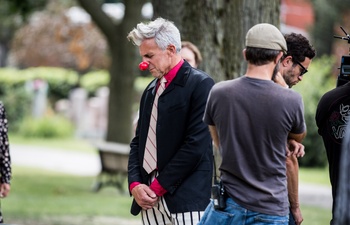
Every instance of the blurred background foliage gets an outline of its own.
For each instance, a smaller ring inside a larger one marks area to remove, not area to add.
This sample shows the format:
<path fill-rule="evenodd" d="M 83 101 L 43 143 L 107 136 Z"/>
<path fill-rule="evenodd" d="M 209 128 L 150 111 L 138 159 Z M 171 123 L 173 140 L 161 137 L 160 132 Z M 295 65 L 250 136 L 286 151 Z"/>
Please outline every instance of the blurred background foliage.
<path fill-rule="evenodd" d="M 25 138 L 68 138 L 73 136 L 74 132 L 74 127 L 67 118 L 57 115 L 50 114 L 52 115 L 46 115 L 43 117 L 39 118 L 25 117 L 21 123 L 17 133 L 21 136 Z"/>
<path fill-rule="evenodd" d="M 7 106 L 8 116 L 11 123 L 10 129 L 14 132 L 19 132 L 23 122 L 27 120 L 26 127 L 35 126 L 27 121 L 30 114 L 31 96 L 25 89 L 26 83 L 38 78 L 47 81 L 49 88 L 48 93 L 49 107 L 44 123 L 52 123 L 52 126 L 48 126 L 43 130 L 59 126 L 65 122 L 55 123 L 57 119 L 54 110 L 54 105 L 57 100 L 67 99 L 71 90 L 77 87 L 81 87 L 87 90 L 90 97 L 94 96 L 99 88 L 108 86 L 111 80 L 109 68 L 111 57 L 106 39 L 97 25 L 89 19 L 88 23 L 74 20 L 73 14 L 79 12 L 78 1 L 72 0 L 0 0 L 0 50 L 1 54 L 0 63 L 0 82 L 0 98 Z M 310 167 L 314 166 L 321 167 L 327 165 L 324 148 L 321 139 L 318 135 L 314 117 L 318 101 L 324 93 L 334 88 L 337 79 L 340 56 L 349 54 L 347 43 L 338 39 L 334 39 L 333 34 L 342 36 L 346 35 L 338 28 L 341 26 L 350 31 L 350 21 L 347 17 L 350 6 L 350 1 L 332 0 L 309 0 L 312 4 L 314 13 L 314 25 L 308 29 L 309 38 L 318 52 L 302 82 L 292 88 L 303 95 L 305 107 L 305 116 L 308 132 L 307 136 L 303 143 L 306 147 L 307 154 L 300 161 L 300 165 Z M 140 93 L 151 78 L 146 73 L 135 80 L 134 89 L 138 95 L 133 99 L 136 103 Z M 45 137 L 58 135 L 33 127 L 32 132 L 38 132 Z M 98 4 L 122 2 L 117 0 L 102 1 L 97 0 Z M 150 1 L 154 4 L 158 1 Z M 69 135 L 69 131 L 64 131 Z"/>
<path fill-rule="evenodd" d="M 68 99 L 70 91 L 76 87 L 81 87 L 88 91 L 89 97 L 94 97 L 98 89 L 107 86 L 109 82 L 109 75 L 107 70 L 101 70 L 91 71 L 80 76 L 78 72 L 70 69 L 54 67 L 31 67 L 26 69 L 4 68 L 0 68 L 0 98 L 3 103 L 12 107 L 6 107 L 8 120 L 12 122 L 9 128 L 11 132 L 15 132 L 28 137 L 41 137 L 48 138 L 72 136 L 74 128 L 69 124 L 69 120 L 54 114 L 54 103 L 61 99 Z M 34 120 L 30 116 L 30 110 L 32 102 L 32 93 L 25 88 L 27 83 L 36 79 L 41 79 L 46 81 L 49 87 L 48 92 L 48 108 L 47 113 L 44 118 Z M 153 77 L 147 76 L 142 76 L 137 78 L 134 87 L 135 91 L 140 94 Z"/>
<path fill-rule="evenodd" d="M 309 72 L 303 76 L 303 80 L 293 87 L 293 89 L 301 94 L 303 98 L 305 109 L 305 119 L 307 127 L 307 135 L 303 142 L 305 149 L 306 153 L 304 157 L 299 160 L 300 166 L 315 167 L 322 167 L 327 165 L 327 161 L 322 139 L 318 134 L 317 127 L 315 121 L 315 114 L 318 103 L 323 94 L 332 89 L 336 88 L 336 76 L 332 73 L 332 69 L 335 61 L 333 57 L 323 56 L 322 57 L 318 57 L 313 60 L 309 68 Z"/>
<path fill-rule="evenodd" d="M 23 69 L 4 68 L 0 69 L 0 97 L 6 105 L 12 105 L 9 108 L 8 116 L 11 121 L 11 130 L 23 133 L 33 133 L 32 136 L 41 136 L 36 133 L 40 132 L 42 137 L 56 136 L 55 132 L 46 131 L 42 131 L 51 127 L 66 126 L 64 122 L 56 123 L 58 118 L 52 116 L 52 121 L 46 118 L 36 124 L 27 117 L 31 99 L 24 89 L 26 82 L 39 78 L 47 81 L 49 85 L 48 96 L 49 100 L 51 109 L 56 100 L 68 97 L 70 90 L 77 86 L 82 87 L 87 90 L 90 96 L 94 96 L 98 89 L 107 85 L 109 81 L 108 71 L 104 70 L 91 71 L 80 76 L 76 71 L 70 69 L 47 67 L 35 67 Z M 336 87 L 336 75 L 332 71 L 335 61 L 335 57 L 322 56 L 314 59 L 307 74 L 303 77 L 303 81 L 292 88 L 301 94 L 303 98 L 305 107 L 305 118 L 307 126 L 307 135 L 303 143 L 305 145 L 307 154 L 300 161 L 300 165 L 310 167 L 322 167 L 327 165 L 326 157 L 322 140 L 318 134 L 314 118 L 317 105 L 319 100 L 324 93 Z M 141 93 L 152 78 L 140 76 L 137 79 L 134 86 L 135 91 Z M 44 128 L 36 128 L 36 126 L 43 126 Z M 73 132 L 66 131 L 67 135 Z M 15 125 L 21 123 L 21 127 Z M 58 131 L 57 136 L 61 136 Z M 27 122 L 22 124 L 23 120 Z M 53 126 L 45 125 L 47 123 Z"/>
<path fill-rule="evenodd" d="M 111 49 L 116 49 L 121 43 L 115 36 L 109 37 L 113 45 L 106 43 L 108 38 L 101 29 L 81 7 L 80 2 L 94 2 L 101 6 L 105 3 L 129 3 L 128 11 L 135 8 L 132 4 L 143 2 L 153 3 L 156 7 L 163 4 L 163 12 L 171 14 L 182 13 L 174 18 L 179 21 L 182 15 L 189 19 L 183 24 L 190 30 L 200 29 L 213 38 L 214 43 L 201 33 L 196 32 L 199 38 L 194 38 L 189 31 L 182 34 L 197 43 L 201 39 L 206 42 L 199 47 L 208 57 L 203 60 L 207 62 L 203 69 L 213 65 L 220 69 L 225 62 L 233 70 L 227 71 L 226 75 L 239 74 L 233 66 L 238 60 L 220 54 L 217 62 L 215 53 L 238 49 L 241 58 L 241 46 L 245 43 L 236 41 L 221 43 L 225 36 L 229 41 L 236 35 L 243 31 L 241 19 L 249 22 L 251 18 L 261 18 L 261 11 L 266 12 L 266 6 L 256 9 L 251 6 L 258 2 L 271 3 L 272 1 L 243 0 L 239 1 L 184 1 L 150 0 L 138 1 L 102 0 L 0 0 L 0 68 L 0 100 L 5 103 L 11 133 L 10 140 L 19 135 L 26 138 L 22 143 L 27 144 L 39 137 L 41 143 L 49 140 L 49 147 L 55 146 L 75 150 L 82 146 L 67 147 L 60 138 L 73 137 L 75 131 L 71 121 L 55 112 L 54 105 L 57 100 L 66 99 L 74 88 L 81 87 L 88 91 L 88 97 L 94 97 L 99 88 L 108 86 L 111 81 L 111 65 L 116 67 L 114 76 L 121 76 L 120 80 L 136 77 L 133 88 L 138 94 L 133 99 L 133 110 L 137 112 L 139 95 L 152 78 L 148 74 L 122 73 L 121 69 L 133 64 L 121 60 L 130 58 L 130 54 L 120 51 L 114 62 Z M 114 189 L 101 192 L 97 195 L 89 190 L 92 177 L 83 178 L 54 176 L 43 174 L 44 170 L 37 171 L 14 167 L 15 175 L 12 186 L 15 187 L 10 197 L 2 202 L 6 218 L 14 224 L 73 224 L 72 219 L 82 215 L 90 221 L 94 215 L 129 216 L 130 195 L 118 195 L 114 198 Z M 304 183 L 320 177 L 326 180 L 321 185 L 329 182 L 325 174 L 329 173 L 324 169 L 327 164 L 322 138 L 318 135 L 314 117 L 318 102 L 322 95 L 336 86 L 340 56 L 349 54 L 349 48 L 345 41 L 333 38 L 333 34 L 344 36 L 339 26 L 350 32 L 350 21 L 349 17 L 350 1 L 336 0 L 295 0 L 294 2 L 311 2 L 314 16 L 313 24 L 306 32 L 318 52 L 302 82 L 292 88 L 303 96 L 305 108 L 305 116 L 308 133 L 303 143 L 306 148 L 306 154 L 300 161 L 300 167 L 323 167 L 310 170 L 322 171 L 321 174 L 305 174 L 309 168 L 301 168 L 300 180 Z M 48 83 L 48 109 L 43 117 L 34 119 L 31 115 L 32 93 L 26 89 L 26 84 L 35 79 L 42 79 Z M 302 208 L 306 224 L 325 224 L 330 211 Z M 239 19 L 233 20 L 236 7 L 227 7 L 233 3 L 247 4 L 245 10 L 253 10 L 249 12 L 241 10 Z M 124 41 L 126 33 L 116 26 L 105 23 L 111 33 L 117 33 Z M 43 219 L 52 218 L 56 215 L 63 215 L 67 222 L 47 222 Z M 192 2 L 202 3 L 214 9 L 199 10 Z M 225 23 L 234 25 L 225 33 L 218 29 Z M 84 21 L 76 19 L 73 15 L 85 13 Z M 106 16 L 108 22 L 113 19 L 113 25 L 123 23 Z M 219 43 L 223 45 L 224 49 L 211 49 Z M 129 21 L 121 27 L 125 27 L 137 24 Z M 101 14 L 98 7 L 91 7 L 93 11 Z M 221 73 L 212 69 L 214 77 Z M 301 14 L 298 22 L 305 23 Z M 132 47 L 122 44 L 129 52 Z M 54 138 L 58 138 L 59 142 L 51 143 Z M 295 11 L 302 14 L 304 8 Z M 85 221 L 74 224 L 90 224 Z M 35 223 L 27 222 L 34 217 Z M 183 4 L 182 8 L 173 6 Z M 110 122 L 117 124 L 125 121 Z M 222 17 L 226 12 L 227 18 Z M 173 7 L 164 7 L 167 4 Z M 87 204 L 83 203 L 88 198 Z M 210 28 L 214 30 L 212 34 Z"/>

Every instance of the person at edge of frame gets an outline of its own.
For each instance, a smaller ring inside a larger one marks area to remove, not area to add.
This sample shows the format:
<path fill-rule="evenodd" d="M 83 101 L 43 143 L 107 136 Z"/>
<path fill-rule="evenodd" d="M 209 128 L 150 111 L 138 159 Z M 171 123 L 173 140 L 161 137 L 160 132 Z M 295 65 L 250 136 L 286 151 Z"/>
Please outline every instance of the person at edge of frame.
<path fill-rule="evenodd" d="M 347 134 L 346 129 L 347 124 L 349 124 L 350 106 L 350 82 L 348 82 L 327 92 L 322 96 L 318 103 L 316 111 L 315 119 L 318 129 L 318 133 L 322 138 L 325 147 L 329 168 L 329 177 L 331 185 L 333 202 L 332 203 L 332 217 L 330 223 L 332 225 L 336 214 L 335 207 L 339 198 L 338 199 L 338 194 L 339 177 L 340 167 L 339 167 L 342 156 L 342 143 Z"/>
<path fill-rule="evenodd" d="M 349 161 L 350 155 L 350 123 L 348 123 L 346 127 L 346 132 L 345 130 L 346 135 L 344 136 L 341 149 L 341 153 L 342 157 L 340 159 L 339 182 L 337 191 L 338 191 L 336 203 L 334 207 L 335 208 L 334 213 L 334 218 L 332 222 L 333 225 L 350 225 L 350 216 L 348 207 L 350 200 L 350 191 L 349 187 L 350 175 L 350 165 Z"/>
<path fill-rule="evenodd" d="M 0 173 L 1 177 L 0 182 L 0 197 L 1 199 L 5 198 L 10 194 L 11 186 L 12 170 L 11 166 L 10 147 L 8 136 L 8 121 L 7 119 L 5 107 L 1 101 L 0 103 L 0 157 Z M 0 207 L 0 224 L 4 223 L 3 215 Z"/>

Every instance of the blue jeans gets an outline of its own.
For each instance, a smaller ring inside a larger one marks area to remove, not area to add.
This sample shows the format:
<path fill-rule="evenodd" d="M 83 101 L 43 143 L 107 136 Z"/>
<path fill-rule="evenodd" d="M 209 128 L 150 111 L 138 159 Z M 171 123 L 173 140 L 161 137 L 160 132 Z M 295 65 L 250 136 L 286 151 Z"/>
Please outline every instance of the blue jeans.
<path fill-rule="evenodd" d="M 245 225 L 288 225 L 289 215 L 283 216 L 277 216 L 264 214 L 248 210 L 235 203 L 231 198 L 227 198 L 226 203 L 226 208 L 223 210 L 215 210 L 214 207 L 213 202 L 211 201 L 205 211 L 205 212 L 198 225 L 212 225 L 216 224 L 225 225 L 238 225 L 236 224 Z"/>

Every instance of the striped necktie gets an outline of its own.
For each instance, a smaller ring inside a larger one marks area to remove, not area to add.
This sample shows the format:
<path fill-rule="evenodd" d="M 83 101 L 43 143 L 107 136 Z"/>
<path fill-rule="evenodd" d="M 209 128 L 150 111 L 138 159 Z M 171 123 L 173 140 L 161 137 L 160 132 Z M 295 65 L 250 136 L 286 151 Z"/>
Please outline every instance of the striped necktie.
<path fill-rule="evenodd" d="M 149 174 L 154 170 L 156 169 L 157 165 L 157 154 L 156 133 L 156 129 L 157 119 L 158 109 L 157 107 L 158 103 L 158 99 L 165 89 L 165 83 L 167 82 L 165 78 L 163 76 L 160 81 L 160 84 L 156 93 L 156 95 L 153 104 L 148 134 L 146 144 L 143 163 L 143 166 L 145 169 Z"/>

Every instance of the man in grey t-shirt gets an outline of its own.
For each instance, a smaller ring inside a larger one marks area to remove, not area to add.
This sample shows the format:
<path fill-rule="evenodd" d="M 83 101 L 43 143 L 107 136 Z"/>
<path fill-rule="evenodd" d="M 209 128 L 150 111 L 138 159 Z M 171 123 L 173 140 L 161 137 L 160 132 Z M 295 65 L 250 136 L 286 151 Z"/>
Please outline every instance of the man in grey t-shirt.
<path fill-rule="evenodd" d="M 227 224 L 271 224 L 274 220 L 287 225 L 289 210 L 286 170 L 286 145 L 288 137 L 301 142 L 305 135 L 306 129 L 305 125 L 303 104 L 301 96 L 292 90 L 284 88 L 272 81 L 277 72 L 280 60 L 287 48 L 285 39 L 277 28 L 269 24 L 257 24 L 249 30 L 246 36 L 246 48 L 243 55 L 248 62 L 246 74 L 242 77 L 233 80 L 220 82 L 213 87 L 208 99 L 204 120 L 208 124 L 215 143 L 219 148 L 222 158 L 222 163 L 220 167 L 221 178 L 228 196 L 226 203 L 225 214 L 212 213 L 214 209 L 212 203 L 207 207 L 206 211 L 199 224 L 223 224 L 225 219 Z"/>

